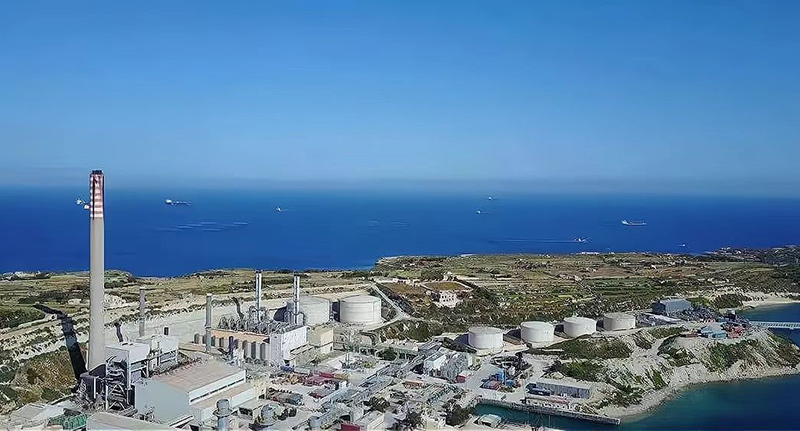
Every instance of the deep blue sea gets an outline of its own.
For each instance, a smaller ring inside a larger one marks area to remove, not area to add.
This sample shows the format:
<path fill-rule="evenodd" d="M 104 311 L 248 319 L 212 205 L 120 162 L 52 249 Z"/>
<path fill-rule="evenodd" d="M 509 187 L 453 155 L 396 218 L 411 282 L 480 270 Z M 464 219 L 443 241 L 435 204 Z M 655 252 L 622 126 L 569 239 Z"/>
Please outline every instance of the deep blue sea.
<path fill-rule="evenodd" d="M 698 253 L 729 245 L 763 247 L 800 242 L 800 199 L 617 196 L 543 195 L 494 195 L 492 200 L 481 194 L 461 193 L 308 191 L 213 191 L 185 190 L 168 195 L 156 191 L 116 190 L 109 186 L 106 191 L 106 267 L 127 270 L 139 275 L 176 275 L 211 268 L 234 267 L 285 268 L 300 270 L 311 268 L 363 268 L 371 266 L 379 257 L 406 254 L 430 254 L 610 251 L 656 251 Z M 74 203 L 82 191 L 63 189 L 0 190 L 0 272 L 16 270 L 83 270 L 88 268 L 88 213 Z M 622 219 L 647 221 L 645 227 L 627 227 L 620 224 Z M 192 206 L 165 206 L 165 198 L 190 201 Z M 574 243 L 576 236 L 590 239 L 587 244 Z"/>

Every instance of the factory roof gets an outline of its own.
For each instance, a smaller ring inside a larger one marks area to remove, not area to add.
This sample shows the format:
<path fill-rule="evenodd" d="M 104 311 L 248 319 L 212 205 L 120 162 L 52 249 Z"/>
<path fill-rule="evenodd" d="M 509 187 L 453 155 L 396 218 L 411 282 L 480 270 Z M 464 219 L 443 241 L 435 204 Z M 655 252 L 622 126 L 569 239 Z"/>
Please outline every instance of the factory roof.
<path fill-rule="evenodd" d="M 105 412 L 97 412 L 90 416 L 87 420 L 86 430 L 174 430 L 174 428 L 164 425 L 140 420 L 111 413 Z"/>
<path fill-rule="evenodd" d="M 553 379 L 542 378 L 537 379 L 537 383 L 541 383 L 559 385 L 572 387 L 585 389 L 589 390 L 591 389 L 591 385 L 578 382 Z"/>
<path fill-rule="evenodd" d="M 217 401 L 221 399 L 230 399 L 239 394 L 252 389 L 252 385 L 248 383 L 246 384 L 238 385 L 217 393 L 210 397 L 191 405 L 194 408 L 203 409 L 216 406 Z"/>
<path fill-rule="evenodd" d="M 662 304 L 673 303 L 679 302 L 683 303 L 684 302 L 688 302 L 686 299 L 682 298 L 664 298 L 658 301 L 658 302 Z"/>
<path fill-rule="evenodd" d="M 221 362 L 213 361 L 199 361 L 182 366 L 161 374 L 153 375 L 151 379 L 165 383 L 188 392 L 197 389 L 224 378 L 241 372 L 242 370 Z"/>

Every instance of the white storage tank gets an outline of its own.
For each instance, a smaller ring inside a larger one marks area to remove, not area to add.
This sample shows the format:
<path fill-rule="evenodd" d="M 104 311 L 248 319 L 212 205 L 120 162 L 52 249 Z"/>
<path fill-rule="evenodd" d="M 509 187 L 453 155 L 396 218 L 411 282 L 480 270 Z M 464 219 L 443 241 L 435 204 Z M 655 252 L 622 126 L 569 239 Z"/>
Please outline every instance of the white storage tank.
<path fill-rule="evenodd" d="M 604 315 L 603 322 L 603 326 L 606 331 L 634 329 L 636 325 L 636 320 L 634 316 L 626 313 L 608 313 Z"/>
<path fill-rule="evenodd" d="M 339 320 L 343 323 L 369 325 L 381 322 L 381 302 L 380 298 L 368 295 L 359 295 L 339 299 Z"/>
<path fill-rule="evenodd" d="M 502 349 L 503 345 L 503 331 L 497 328 L 484 326 L 474 326 L 469 328 L 468 339 L 469 345 L 477 349 L 490 350 Z"/>
<path fill-rule="evenodd" d="M 563 327 L 564 333 L 568 336 L 574 338 L 584 335 L 596 333 L 596 320 L 583 317 L 568 317 L 564 320 Z"/>
<path fill-rule="evenodd" d="M 331 304 L 329 300 L 324 298 L 306 295 L 302 295 L 300 298 L 300 302 L 301 320 L 304 313 L 305 317 L 305 325 L 312 326 L 329 322 L 331 310 Z M 286 305 L 286 309 L 289 315 L 293 314 L 294 304 L 291 300 Z"/>
<path fill-rule="evenodd" d="M 554 325 L 546 322 L 536 321 L 527 321 L 520 324 L 521 339 L 528 343 L 537 343 L 552 342 L 554 339 Z"/>

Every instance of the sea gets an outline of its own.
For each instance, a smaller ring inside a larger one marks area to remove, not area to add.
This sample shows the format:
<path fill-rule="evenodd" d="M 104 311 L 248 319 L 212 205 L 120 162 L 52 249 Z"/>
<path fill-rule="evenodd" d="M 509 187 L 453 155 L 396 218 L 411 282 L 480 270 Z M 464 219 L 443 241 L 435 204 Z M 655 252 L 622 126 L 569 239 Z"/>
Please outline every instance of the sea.
<path fill-rule="evenodd" d="M 500 193 L 491 196 L 471 192 L 256 190 L 140 190 L 107 188 L 105 207 L 106 268 L 129 271 L 138 276 L 175 276 L 208 269 L 241 267 L 271 269 L 369 269 L 380 257 L 400 255 L 453 255 L 469 253 L 561 253 L 642 251 L 698 254 L 724 247 L 768 247 L 800 243 L 800 199 L 727 197 Z M 617 428 L 604 428 L 591 423 L 551 419 L 550 425 L 569 430 L 615 429 L 626 430 L 800 430 L 800 377 L 783 377 L 741 382 L 711 384 L 690 388 L 639 420 L 627 421 Z M 56 188 L 0 189 L 0 273 L 14 271 L 87 271 L 89 259 L 89 215 L 75 200 L 86 197 L 82 189 Z M 746 313 L 752 319 L 800 321 L 800 304 L 755 309 Z M 510 420 L 527 421 L 528 415 L 481 406 L 480 413 L 497 413 Z M 168 206 L 164 199 L 187 201 L 192 205 Z M 785 335 L 800 343 L 800 331 L 783 331 Z M 645 226 L 624 226 L 622 220 L 646 222 Z"/>
<path fill-rule="evenodd" d="M 685 196 L 513 194 L 498 193 L 491 196 L 466 191 L 440 192 L 411 191 L 211 190 L 179 190 L 115 189 L 107 185 L 105 208 L 106 268 L 126 270 L 140 276 L 173 276 L 209 269 L 238 267 L 299 270 L 318 269 L 370 268 L 380 257 L 399 255 L 454 255 L 466 253 L 557 253 L 638 251 L 700 253 L 727 246 L 765 247 L 800 243 L 800 199 Z M 89 260 L 89 215 L 75 199 L 87 197 L 84 188 L 32 188 L 0 190 L 0 272 L 87 270 Z M 168 206 L 164 199 L 187 201 L 192 205 Z M 646 226 L 624 226 L 622 220 L 646 222 Z"/>

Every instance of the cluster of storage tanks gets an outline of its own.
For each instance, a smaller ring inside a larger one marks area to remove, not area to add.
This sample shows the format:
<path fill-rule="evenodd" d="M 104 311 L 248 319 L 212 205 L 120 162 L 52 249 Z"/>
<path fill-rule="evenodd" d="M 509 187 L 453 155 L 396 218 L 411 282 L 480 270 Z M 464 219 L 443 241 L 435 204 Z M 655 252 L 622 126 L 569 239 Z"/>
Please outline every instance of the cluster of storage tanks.
<path fill-rule="evenodd" d="M 503 331 L 497 328 L 482 326 L 474 326 L 469 329 L 468 340 L 469 344 L 476 349 L 495 350 L 503 346 Z M 541 321 L 527 321 L 520 324 L 520 338 L 527 343 L 549 343 L 554 341 L 555 325 Z M 566 317 L 563 322 L 563 333 L 570 338 L 574 338 L 595 333 L 597 329 L 597 319 L 583 317 Z M 636 327 L 636 320 L 634 316 L 626 313 L 606 313 L 603 318 L 603 328 L 607 331 L 614 331 L 632 329 Z"/>
<path fill-rule="evenodd" d="M 370 325 L 381 322 L 381 299 L 377 297 L 368 295 L 358 295 L 339 299 L 339 321 L 347 324 Z M 331 301 L 322 297 L 303 295 L 300 298 L 300 311 L 302 323 L 309 326 L 313 326 L 329 322 L 331 314 Z M 294 312 L 294 301 L 287 301 L 283 316 L 292 316 Z"/>

